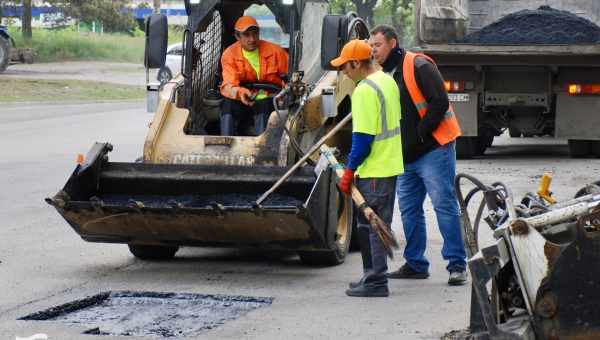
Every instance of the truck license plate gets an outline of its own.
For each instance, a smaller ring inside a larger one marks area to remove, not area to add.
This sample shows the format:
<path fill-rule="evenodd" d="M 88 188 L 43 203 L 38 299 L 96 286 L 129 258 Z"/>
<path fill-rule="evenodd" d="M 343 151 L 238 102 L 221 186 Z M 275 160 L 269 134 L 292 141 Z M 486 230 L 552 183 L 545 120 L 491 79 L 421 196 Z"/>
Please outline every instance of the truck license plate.
<path fill-rule="evenodd" d="M 470 101 L 470 95 L 467 93 L 451 93 L 447 95 L 450 102 L 466 102 Z"/>

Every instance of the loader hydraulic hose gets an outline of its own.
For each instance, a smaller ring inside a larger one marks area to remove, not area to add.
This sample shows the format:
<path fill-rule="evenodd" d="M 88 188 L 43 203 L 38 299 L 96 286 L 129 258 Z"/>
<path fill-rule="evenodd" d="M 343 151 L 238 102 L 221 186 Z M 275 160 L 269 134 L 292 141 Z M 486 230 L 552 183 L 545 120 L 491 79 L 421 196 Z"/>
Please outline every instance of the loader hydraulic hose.
<path fill-rule="evenodd" d="M 289 137 L 290 143 L 294 150 L 298 153 L 301 158 L 306 154 L 302 150 L 298 142 L 291 133 L 283 120 L 283 117 L 278 106 L 278 99 L 283 96 L 289 92 L 289 87 L 285 87 L 287 88 L 282 89 L 278 94 L 273 97 L 273 104 L 275 111 L 280 119 L 283 123 L 284 130 Z M 300 102 L 299 108 L 294 115 L 295 116 L 300 112 L 306 100 L 306 96 L 303 96 Z M 306 162 L 312 166 L 316 165 L 312 160 L 308 159 Z"/>
<path fill-rule="evenodd" d="M 465 244 L 470 256 L 474 255 L 479 249 L 478 238 L 479 228 L 483 215 L 484 208 L 487 204 L 488 209 L 494 216 L 495 220 L 486 220 L 492 230 L 496 229 L 508 219 L 510 214 L 507 210 L 507 198 L 511 195 L 506 186 L 500 182 L 496 182 L 489 186 L 484 184 L 476 178 L 468 174 L 460 173 L 455 177 L 454 184 L 458 202 L 459 202 L 461 223 Z M 475 194 L 482 192 L 484 196 L 477 209 L 477 213 L 473 224 L 468 213 L 468 207 Z M 462 179 L 466 179 L 476 186 L 472 189 L 464 197 L 460 184 Z"/>

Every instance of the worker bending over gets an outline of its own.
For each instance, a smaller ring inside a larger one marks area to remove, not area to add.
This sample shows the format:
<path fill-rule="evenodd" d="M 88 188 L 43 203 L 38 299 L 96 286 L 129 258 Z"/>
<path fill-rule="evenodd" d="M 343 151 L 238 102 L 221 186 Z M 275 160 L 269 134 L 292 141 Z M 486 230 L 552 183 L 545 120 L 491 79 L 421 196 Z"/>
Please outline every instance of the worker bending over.
<path fill-rule="evenodd" d="M 396 177 L 403 172 L 402 149 L 400 131 L 400 100 L 398 88 L 393 78 L 376 68 L 371 59 L 371 47 L 363 40 L 352 40 L 344 46 L 339 57 L 331 61 L 331 65 L 338 68 L 357 84 L 351 98 L 353 132 L 351 149 L 344 174 L 339 183 L 340 190 L 348 196 L 354 179 L 358 189 L 363 195 L 367 203 L 387 225 L 391 225 L 394 204 Z M 363 215 L 359 215 L 357 229 L 363 264 L 363 276 L 358 282 L 350 283 L 350 287 L 345 293 L 350 296 L 367 297 L 385 297 L 389 295 L 387 277 L 387 260 L 384 245 L 367 220 Z"/>
<path fill-rule="evenodd" d="M 401 123 L 403 140 L 404 174 L 398 177 L 397 194 L 406 241 L 404 256 L 406 263 L 396 271 L 389 274 L 389 278 L 402 279 L 425 279 L 429 277 L 429 262 L 425 256 L 427 236 L 423 206 L 426 195 L 430 197 L 437 218 L 438 226 L 443 238 L 442 257 L 448 261 L 449 285 L 461 285 L 466 283 L 466 254 L 461 234 L 458 205 L 453 184 L 456 171 L 455 140 L 461 133 L 457 119 L 449 103 L 443 79 L 433 60 L 424 55 L 412 53 L 399 47 L 396 33 L 393 27 L 381 24 L 373 29 L 369 41 L 373 50 L 373 56 L 386 72 L 393 76 L 400 90 L 401 103 L 403 118 Z"/>
<path fill-rule="evenodd" d="M 243 85 L 248 83 L 265 82 L 281 87 L 285 84 L 281 77 L 288 73 L 288 53 L 278 45 L 259 39 L 259 27 L 257 21 L 251 16 L 242 16 L 236 21 L 234 29 L 237 42 L 229 46 L 224 52 L 221 58 L 222 72 L 222 83 L 220 89 L 221 93 L 224 97 L 220 121 L 221 135 L 244 135 L 247 127 L 239 123 L 249 121 L 252 115 L 254 122 L 255 134 L 260 134 L 265 130 L 270 113 L 274 110 L 272 99 L 268 97 L 269 93 L 263 90 L 251 90 Z"/>

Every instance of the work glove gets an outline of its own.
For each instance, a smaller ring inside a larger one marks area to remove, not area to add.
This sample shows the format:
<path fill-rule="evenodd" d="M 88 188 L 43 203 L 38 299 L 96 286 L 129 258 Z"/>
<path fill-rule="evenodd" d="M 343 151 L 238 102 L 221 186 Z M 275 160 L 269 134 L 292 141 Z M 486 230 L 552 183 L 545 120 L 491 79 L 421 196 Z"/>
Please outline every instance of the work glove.
<path fill-rule="evenodd" d="M 351 188 L 354 178 L 354 171 L 348 168 L 346 168 L 343 175 L 340 179 L 338 184 L 339 188 L 340 191 L 346 195 L 350 195 L 351 193 Z"/>
<path fill-rule="evenodd" d="M 243 104 L 248 106 L 252 106 L 254 103 L 252 98 L 253 98 L 252 92 L 248 89 L 243 87 L 238 88 L 238 95 L 240 100 Z"/>

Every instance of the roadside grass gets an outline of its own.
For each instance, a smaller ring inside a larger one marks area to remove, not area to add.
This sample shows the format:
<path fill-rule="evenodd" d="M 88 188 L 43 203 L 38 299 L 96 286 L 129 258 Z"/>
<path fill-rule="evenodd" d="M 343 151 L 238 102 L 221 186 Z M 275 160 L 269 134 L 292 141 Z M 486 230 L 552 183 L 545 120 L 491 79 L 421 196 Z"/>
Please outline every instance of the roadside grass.
<path fill-rule="evenodd" d="M 34 62 L 82 61 L 80 60 L 143 63 L 145 42 L 144 32 L 138 30 L 133 34 L 106 33 L 102 34 L 83 32 L 78 32 L 72 28 L 54 30 L 42 29 L 34 29 L 32 38 L 29 42 L 23 39 L 20 29 L 16 28 L 9 28 L 10 32 L 17 47 L 26 47 L 34 49 Z M 169 27 L 169 44 L 175 43 L 182 40 L 183 29 L 176 27 Z"/>
<path fill-rule="evenodd" d="M 45 101 L 59 102 L 64 101 L 86 101 L 109 100 L 118 100 L 141 99 L 145 97 L 145 88 L 138 86 L 122 85 L 118 85 L 110 83 L 91 81 L 69 80 L 37 80 L 11 79 L 8 81 L 0 81 L 0 102 L 22 102 Z"/>

